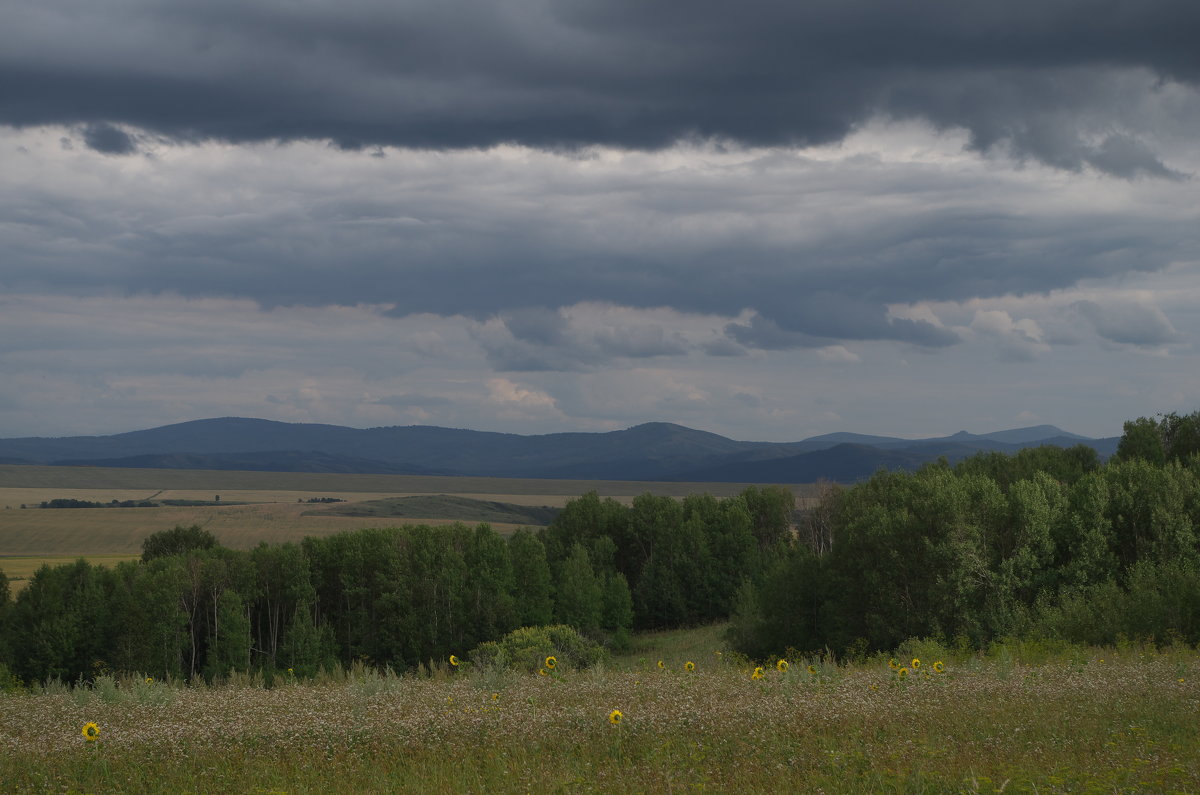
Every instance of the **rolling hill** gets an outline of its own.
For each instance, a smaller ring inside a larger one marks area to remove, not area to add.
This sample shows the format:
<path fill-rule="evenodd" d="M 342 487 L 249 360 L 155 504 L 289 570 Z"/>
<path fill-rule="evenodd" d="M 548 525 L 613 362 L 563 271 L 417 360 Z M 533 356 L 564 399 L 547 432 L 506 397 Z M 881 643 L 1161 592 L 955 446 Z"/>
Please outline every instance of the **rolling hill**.
<path fill-rule="evenodd" d="M 244 418 L 220 418 L 194 421 L 109 436 L 0 438 L 0 459 L 10 463 L 222 470 L 450 475 L 522 478 L 802 483 L 824 478 L 848 482 L 866 477 L 879 468 L 915 468 L 942 455 L 953 461 L 981 451 L 1015 452 L 1023 447 L 1051 444 L 1065 447 L 1081 443 L 1091 445 L 1104 457 L 1115 451 L 1117 439 L 1087 439 L 1047 425 L 978 434 L 963 433 L 921 440 L 836 432 L 795 442 L 746 442 L 669 423 L 649 423 L 613 432 L 523 435 L 423 426 L 397 426 L 361 429 L 330 425 L 290 423 Z"/>

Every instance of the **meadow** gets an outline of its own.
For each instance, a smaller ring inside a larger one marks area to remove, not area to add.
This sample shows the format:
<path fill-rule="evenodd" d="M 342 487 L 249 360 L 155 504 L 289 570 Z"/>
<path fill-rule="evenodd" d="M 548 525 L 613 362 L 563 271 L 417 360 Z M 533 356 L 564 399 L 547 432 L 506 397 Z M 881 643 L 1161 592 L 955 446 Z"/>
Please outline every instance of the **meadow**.
<path fill-rule="evenodd" d="M 785 672 L 768 663 L 757 680 L 751 665 L 722 647 L 720 627 L 640 636 L 631 654 L 587 671 L 557 670 L 547 676 L 435 664 L 417 676 L 358 670 L 332 672 L 309 682 L 242 676 L 211 686 L 102 677 L 89 686 L 50 685 L 30 691 L 0 694 L 0 780 L 8 791 L 239 792 L 659 791 L 800 791 L 1008 792 L 1133 791 L 1192 792 L 1200 790 L 1200 750 L 1196 712 L 1200 702 L 1200 660 L 1192 649 L 995 646 L 987 653 L 957 653 L 933 644 L 909 644 L 898 664 L 910 670 L 902 679 L 883 656 L 845 665 L 819 659 L 791 659 Z M 93 721 L 100 733 L 93 743 L 83 737 L 81 729 Z"/>

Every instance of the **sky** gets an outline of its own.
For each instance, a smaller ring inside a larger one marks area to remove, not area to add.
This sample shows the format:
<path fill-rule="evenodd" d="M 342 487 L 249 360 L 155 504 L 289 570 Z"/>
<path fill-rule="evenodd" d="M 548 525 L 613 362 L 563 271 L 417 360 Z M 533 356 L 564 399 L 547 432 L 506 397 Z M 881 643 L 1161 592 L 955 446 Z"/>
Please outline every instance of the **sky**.
<path fill-rule="evenodd" d="M 742 0 L 238 0 L 0 0 L 0 437 L 109 434 L 210 417 L 239 416 L 363 427 L 422 424 L 527 434 L 611 430 L 662 420 L 745 440 L 792 441 L 836 430 L 922 438 L 1050 423 L 1085 436 L 1115 436 L 1130 418 L 1200 408 L 1200 47 L 1200 5 L 1191 0 L 910 0 Z"/>

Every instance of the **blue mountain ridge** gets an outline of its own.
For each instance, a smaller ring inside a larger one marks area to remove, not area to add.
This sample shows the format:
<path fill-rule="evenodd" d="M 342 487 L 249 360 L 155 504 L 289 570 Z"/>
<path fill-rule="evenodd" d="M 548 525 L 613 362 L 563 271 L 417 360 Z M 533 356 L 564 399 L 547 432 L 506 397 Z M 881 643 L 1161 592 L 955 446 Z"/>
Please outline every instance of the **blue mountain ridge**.
<path fill-rule="evenodd" d="M 944 455 L 953 461 L 981 451 L 1013 452 L 1027 446 L 1089 444 L 1104 458 L 1114 452 L 1118 438 L 1090 439 L 1047 425 L 978 434 L 961 432 L 945 437 L 915 439 L 836 432 L 792 442 L 745 442 L 671 423 L 652 422 L 617 431 L 525 435 L 425 426 L 392 426 L 361 429 L 332 425 L 230 417 L 192 421 L 107 436 L 0 438 L 0 462 L 121 467 L 469 475 L 495 477 L 632 480 L 696 480 L 734 482 L 810 482 L 822 478 L 852 482 L 880 468 L 913 468 Z"/>

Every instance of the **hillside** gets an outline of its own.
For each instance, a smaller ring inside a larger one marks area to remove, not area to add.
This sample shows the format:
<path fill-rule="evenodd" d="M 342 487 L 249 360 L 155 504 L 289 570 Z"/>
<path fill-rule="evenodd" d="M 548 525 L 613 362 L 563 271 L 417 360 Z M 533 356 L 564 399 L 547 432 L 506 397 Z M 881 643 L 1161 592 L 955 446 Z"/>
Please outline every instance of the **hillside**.
<path fill-rule="evenodd" d="M 1104 458 L 1115 451 L 1117 439 L 1087 439 L 1048 425 L 978 434 L 962 432 L 942 438 L 910 439 L 839 432 L 792 442 L 758 442 L 740 441 L 670 423 L 654 422 L 612 432 L 524 435 L 424 426 L 396 426 L 360 429 L 332 425 L 289 423 L 247 418 L 220 418 L 194 421 L 109 436 L 0 439 L 0 461 L 17 464 L 255 471 L 322 472 L 558 479 L 754 482 L 798 483 L 826 479 L 852 482 L 880 468 L 913 468 L 944 455 L 954 461 L 980 451 L 1013 452 L 1027 446 L 1089 444 Z"/>

